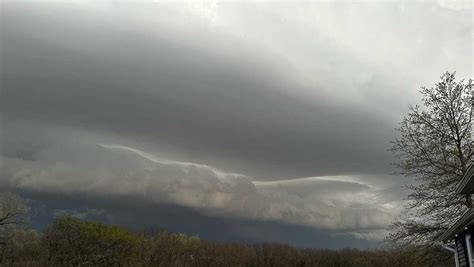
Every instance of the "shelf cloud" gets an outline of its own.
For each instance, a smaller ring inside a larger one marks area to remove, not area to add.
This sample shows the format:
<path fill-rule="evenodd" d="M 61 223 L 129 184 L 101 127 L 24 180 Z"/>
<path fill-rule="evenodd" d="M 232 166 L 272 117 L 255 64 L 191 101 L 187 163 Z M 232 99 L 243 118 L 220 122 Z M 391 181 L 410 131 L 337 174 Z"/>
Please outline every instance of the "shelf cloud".
<path fill-rule="evenodd" d="M 217 1 L 172 3 L 166 2 L 75 1 L 59 3 L 1 1 L 0 186 L 21 192 L 27 197 L 59 206 L 50 216 L 71 212 L 79 216 L 108 218 L 114 212 L 130 214 L 139 208 L 145 213 L 162 214 L 173 208 L 202 221 L 201 229 L 189 228 L 198 233 L 210 233 L 212 223 L 225 218 L 232 227 L 232 239 L 249 230 L 232 223 L 234 219 L 251 221 L 256 228 L 280 229 L 280 224 L 295 226 L 292 236 L 304 236 L 306 227 L 328 231 L 341 247 L 345 243 L 336 237 L 339 233 L 354 238 L 353 244 L 382 239 L 389 224 L 402 209 L 405 192 L 400 188 L 409 179 L 393 175 L 392 156 L 387 150 L 408 104 L 416 104 L 419 86 L 431 86 L 445 70 L 456 70 L 459 78 L 472 77 L 472 35 L 472 6 L 461 2 L 421 2 L 345 3 L 334 1 L 300 3 L 226 2 Z M 118 204 L 131 197 L 135 207 L 121 210 Z M 66 196 L 74 196 L 70 206 L 60 206 Z M 180 219 L 169 219 L 167 226 L 181 225 Z M 273 232 L 260 238 L 264 241 L 279 235 Z M 86 201 L 97 198 L 97 208 Z"/>
<path fill-rule="evenodd" d="M 1 160 L 3 165 L 0 183 L 2 187 L 49 194 L 118 197 L 132 197 L 147 203 L 172 204 L 194 209 L 207 214 L 236 217 L 264 221 L 281 221 L 287 223 L 338 231 L 344 233 L 357 235 L 361 231 L 383 230 L 401 208 L 398 201 L 384 201 L 383 190 L 354 177 L 315 177 L 274 181 L 260 181 L 248 176 L 220 171 L 213 167 L 205 165 L 161 159 L 149 153 L 125 146 L 113 144 L 92 144 L 74 142 L 59 144 L 42 151 L 37 151 L 33 160 L 2 156 Z"/>

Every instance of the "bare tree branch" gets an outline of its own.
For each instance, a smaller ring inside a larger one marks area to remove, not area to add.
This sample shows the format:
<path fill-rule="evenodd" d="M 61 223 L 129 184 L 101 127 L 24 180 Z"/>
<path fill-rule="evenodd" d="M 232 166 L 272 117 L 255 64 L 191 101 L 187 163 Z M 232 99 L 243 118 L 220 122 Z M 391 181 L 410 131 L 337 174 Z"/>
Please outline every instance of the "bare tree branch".
<path fill-rule="evenodd" d="M 472 138 L 473 95 L 472 86 L 472 80 L 455 82 L 455 73 L 445 72 L 441 77 L 441 81 L 430 88 L 422 87 L 420 91 L 422 96 L 423 106 L 409 106 L 409 112 L 402 120 L 398 129 L 399 137 L 393 141 L 391 150 L 398 161 L 393 164 L 399 169 L 399 174 L 414 177 L 416 182 L 405 187 L 411 192 L 408 194 L 406 211 L 391 227 L 392 231 L 387 240 L 401 244 L 417 244 L 428 245 L 464 213 L 467 208 L 463 196 L 455 195 L 455 189 L 473 158 L 474 148 Z"/>

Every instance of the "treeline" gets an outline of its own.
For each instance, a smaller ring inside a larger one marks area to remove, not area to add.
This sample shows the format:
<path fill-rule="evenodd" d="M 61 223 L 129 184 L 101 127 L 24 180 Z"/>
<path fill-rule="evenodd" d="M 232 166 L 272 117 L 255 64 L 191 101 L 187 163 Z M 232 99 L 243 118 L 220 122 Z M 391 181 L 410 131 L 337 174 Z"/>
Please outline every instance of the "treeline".
<path fill-rule="evenodd" d="M 0 246 L 0 266 L 323 266 L 327 267 L 338 266 L 447 266 L 453 265 L 453 260 L 449 254 L 440 249 L 433 247 L 439 257 L 433 258 L 433 251 L 427 253 L 426 249 L 412 248 L 366 251 L 351 249 L 336 250 L 298 249 L 287 245 L 275 244 L 262 244 L 256 245 L 232 243 L 220 243 L 201 240 L 197 237 L 163 231 L 144 233 L 136 233 L 117 226 L 110 226 L 97 222 L 86 221 L 71 217 L 62 217 L 55 220 L 52 226 L 41 233 L 31 230 L 17 228 Z"/>

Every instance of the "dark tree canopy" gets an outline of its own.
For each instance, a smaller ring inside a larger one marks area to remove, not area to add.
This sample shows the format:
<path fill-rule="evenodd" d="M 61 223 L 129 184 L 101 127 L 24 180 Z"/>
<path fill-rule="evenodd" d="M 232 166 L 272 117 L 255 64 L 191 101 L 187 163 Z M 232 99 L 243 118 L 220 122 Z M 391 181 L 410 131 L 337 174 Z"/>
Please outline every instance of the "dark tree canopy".
<path fill-rule="evenodd" d="M 392 226 L 388 240 L 401 244 L 431 244 L 435 239 L 464 213 L 471 202 L 470 197 L 459 196 L 455 192 L 456 187 L 466 171 L 473 157 L 472 124 L 473 102 L 472 79 L 456 81 L 454 72 L 445 72 L 441 77 L 440 81 L 430 88 L 422 87 L 420 91 L 422 98 L 422 105 L 410 106 L 408 114 L 403 118 L 398 129 L 399 137 L 393 141 L 391 150 L 395 155 L 397 159 L 396 165 L 400 174 L 416 178 L 412 185 L 406 186 L 410 193 L 407 198 L 406 211 Z"/>

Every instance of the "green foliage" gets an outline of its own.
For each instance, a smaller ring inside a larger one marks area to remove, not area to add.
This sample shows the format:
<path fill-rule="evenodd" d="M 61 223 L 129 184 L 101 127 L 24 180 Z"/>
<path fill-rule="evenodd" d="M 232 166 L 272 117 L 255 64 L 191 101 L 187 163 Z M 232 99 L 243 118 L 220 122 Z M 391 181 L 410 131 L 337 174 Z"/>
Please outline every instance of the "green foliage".
<path fill-rule="evenodd" d="M 44 233 L 43 242 L 44 246 L 47 247 L 48 254 L 46 260 L 47 263 L 52 265 L 93 266 L 107 266 L 123 264 L 130 265 L 137 261 L 139 243 L 143 242 L 143 237 L 139 235 L 133 234 L 127 230 L 117 226 L 107 226 L 101 223 L 86 221 L 71 217 L 63 217 L 56 220 L 51 228 Z"/>

